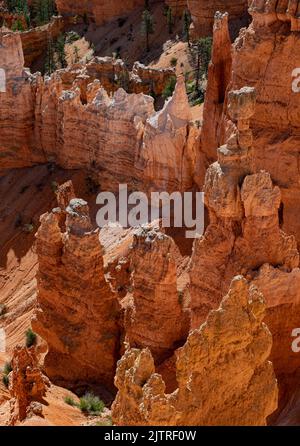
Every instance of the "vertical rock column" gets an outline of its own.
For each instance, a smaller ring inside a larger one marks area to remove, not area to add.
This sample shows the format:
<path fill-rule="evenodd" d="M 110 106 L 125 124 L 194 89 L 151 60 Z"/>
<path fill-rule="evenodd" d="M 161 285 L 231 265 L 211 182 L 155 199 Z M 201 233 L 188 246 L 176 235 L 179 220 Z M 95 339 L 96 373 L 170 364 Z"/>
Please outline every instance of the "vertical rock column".
<path fill-rule="evenodd" d="M 45 358 L 45 369 L 51 380 L 67 387 L 75 387 L 79 385 L 104 385 L 109 389 L 113 389 L 113 381 L 119 348 L 119 330 L 117 322 L 119 309 L 117 299 L 105 279 L 103 269 L 103 260 L 98 231 L 92 229 L 87 203 L 79 199 L 72 199 L 65 212 L 58 208 L 41 217 L 41 225 L 37 234 L 37 249 L 39 264 L 38 277 L 38 306 L 35 318 L 32 323 L 34 329 L 44 338 L 48 345 L 48 352 Z M 64 222 L 66 231 L 62 234 L 60 226 Z M 63 191 L 60 195 L 61 202 L 64 202 Z M 65 192 L 68 193 L 69 186 Z"/>

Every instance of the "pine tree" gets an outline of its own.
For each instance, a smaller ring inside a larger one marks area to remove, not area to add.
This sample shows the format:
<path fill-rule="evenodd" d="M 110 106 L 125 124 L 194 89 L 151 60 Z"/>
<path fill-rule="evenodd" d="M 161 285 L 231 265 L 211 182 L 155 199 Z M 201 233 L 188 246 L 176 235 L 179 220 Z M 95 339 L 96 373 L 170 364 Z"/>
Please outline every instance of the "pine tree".
<path fill-rule="evenodd" d="M 54 56 L 54 47 L 52 38 L 49 35 L 48 42 L 47 51 L 45 65 L 45 74 L 46 74 L 50 75 L 55 71 L 56 67 Z"/>
<path fill-rule="evenodd" d="M 154 28 L 153 17 L 150 12 L 146 9 L 143 13 L 142 16 L 142 25 L 141 29 L 142 33 L 146 38 L 146 49 L 148 53 L 150 50 L 149 39 L 149 35 L 154 33 Z"/>
<path fill-rule="evenodd" d="M 67 64 L 66 61 L 65 47 L 65 43 L 66 39 L 64 35 L 63 34 L 59 36 L 56 43 L 56 49 L 59 63 L 61 68 L 65 68 Z"/>
<path fill-rule="evenodd" d="M 190 46 L 190 33 L 191 17 L 190 12 L 187 10 L 184 11 L 183 20 L 183 31 L 184 37 L 187 41 L 188 43 L 189 48 Z"/>
<path fill-rule="evenodd" d="M 167 20 L 168 30 L 169 34 L 172 34 L 173 32 L 174 19 L 173 16 L 172 9 L 173 8 L 169 7 L 167 13 Z"/>

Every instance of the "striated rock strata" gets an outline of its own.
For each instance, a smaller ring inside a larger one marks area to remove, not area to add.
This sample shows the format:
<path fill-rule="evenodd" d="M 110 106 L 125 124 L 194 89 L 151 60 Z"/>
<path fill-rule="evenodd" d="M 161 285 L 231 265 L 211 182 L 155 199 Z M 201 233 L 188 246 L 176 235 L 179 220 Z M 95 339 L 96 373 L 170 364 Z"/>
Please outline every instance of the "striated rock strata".
<path fill-rule="evenodd" d="M 188 5 L 192 18 L 195 36 L 202 37 L 211 35 L 213 27 L 214 16 L 217 11 L 223 12 L 228 12 L 230 21 L 230 25 L 233 29 L 236 35 L 236 31 L 235 27 L 247 23 L 247 14 L 248 0 L 188 0 Z"/>

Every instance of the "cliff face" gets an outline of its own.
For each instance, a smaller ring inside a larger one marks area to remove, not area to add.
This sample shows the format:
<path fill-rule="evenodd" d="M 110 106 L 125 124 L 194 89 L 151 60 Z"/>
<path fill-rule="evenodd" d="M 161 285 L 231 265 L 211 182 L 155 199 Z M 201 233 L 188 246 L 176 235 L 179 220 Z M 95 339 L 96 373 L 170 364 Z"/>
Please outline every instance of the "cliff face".
<path fill-rule="evenodd" d="M 50 23 L 43 26 L 31 29 L 20 33 L 24 55 L 25 63 L 25 67 L 31 67 L 32 64 L 47 51 L 48 43 L 50 38 L 54 40 L 64 31 L 64 20 L 60 17 L 54 17 Z"/>
<path fill-rule="evenodd" d="M 299 32 L 293 32 L 296 28 L 298 23 L 294 13 L 299 2 L 290 2 L 288 16 L 278 3 L 275 11 L 275 2 L 271 8 L 268 1 L 258 2 L 252 1 L 249 12 L 253 15 L 253 22 L 250 27 L 242 32 L 233 47 L 233 72 L 231 84 L 231 88 L 236 89 L 241 88 L 247 78 L 247 84 L 256 88 L 257 94 L 257 102 L 254 115 L 251 120 L 251 125 L 254 135 L 253 150 L 255 170 L 265 169 L 269 172 L 273 180 L 281 188 L 282 200 L 281 215 L 282 227 L 287 233 L 295 235 L 299 244 L 300 238 L 300 220 L 294 217 L 300 210 L 299 172 L 298 166 L 299 154 L 298 146 L 299 140 L 298 132 L 299 122 L 299 94 L 298 81 L 299 73 L 297 69 L 300 65 L 300 54 L 297 49 L 300 37 Z"/>
<path fill-rule="evenodd" d="M 69 0 L 56 0 L 56 5 L 59 13 L 64 16 L 69 17 L 78 15 L 79 16 L 85 17 L 93 21 L 98 25 L 102 25 L 106 22 L 117 18 L 126 15 L 128 12 L 144 5 L 144 0 L 126 0 L 122 2 L 114 2 L 110 0 L 92 0 L 94 1 L 86 0 L 75 1 Z"/>
<path fill-rule="evenodd" d="M 194 34 L 199 37 L 208 36 L 212 34 L 215 13 L 218 11 L 222 13 L 228 12 L 229 16 L 230 24 L 234 31 L 234 35 L 236 33 L 235 26 L 247 23 L 247 14 L 248 0 L 188 0 L 188 6 L 191 13 L 194 29 Z"/>
<path fill-rule="evenodd" d="M 1 168 L 30 166 L 34 163 L 53 162 L 66 169 L 82 168 L 93 169 L 97 174 L 102 187 L 109 190 L 117 188 L 119 183 L 126 183 L 144 190 L 150 187 L 177 190 L 191 188 L 195 164 L 195 145 L 201 132 L 190 124 L 189 119 L 187 99 L 182 80 L 178 85 L 172 100 L 160 114 L 159 120 L 154 110 L 153 98 L 142 93 L 160 95 L 174 71 L 166 70 L 149 69 L 140 64 L 135 64 L 132 72 L 128 72 L 123 63 L 109 58 L 97 58 L 85 66 L 79 65 L 53 74 L 51 78 L 42 79 L 39 75 L 32 76 L 23 70 L 23 63 L 20 36 L 5 32 L 1 34 L 10 55 L 3 58 L 2 66 L 8 71 L 7 90 L 1 94 L 1 128 L 0 145 L 2 162 Z M 162 153 L 159 147 L 167 142 L 168 149 Z M 108 92 L 114 92 L 113 97 L 109 97 Z M 17 64 L 11 70 L 10 63 Z M 15 114 L 10 112 L 17 106 Z M 133 93 L 126 93 L 122 87 Z M 161 174 L 155 177 L 158 170 Z M 107 92 L 101 85 L 105 85 Z"/>
<path fill-rule="evenodd" d="M 209 210 L 210 223 L 203 238 L 195 241 L 194 251 L 191 260 L 191 283 L 190 287 L 193 327 L 197 327 L 206 316 L 208 308 L 219 304 L 222 295 L 228 286 L 233 275 L 257 269 L 265 263 L 269 263 L 275 266 L 283 265 L 289 270 L 298 266 L 299 260 L 295 239 L 291 236 L 287 236 L 279 228 L 278 211 L 280 204 L 280 191 L 278 187 L 273 187 L 270 175 L 266 172 L 253 173 L 253 138 L 249 125 L 255 109 L 256 99 L 256 91 L 252 88 L 244 88 L 237 91 L 230 91 L 228 101 L 228 113 L 231 118 L 231 133 L 226 144 L 218 149 L 218 162 L 211 165 L 207 171 L 204 188 L 206 203 Z"/>
<path fill-rule="evenodd" d="M 37 309 L 35 318 L 32 322 L 34 330 L 47 341 L 48 349 L 44 365 L 47 374 L 54 382 L 76 387 L 83 383 L 104 385 L 111 391 L 119 345 L 119 328 L 117 323 L 119 308 L 117 299 L 104 278 L 102 254 L 98 231 L 92 230 L 86 202 L 73 198 L 66 210 L 57 209 L 41 217 L 41 225 L 37 234 L 37 251 L 39 259 Z M 67 195 L 72 196 L 72 189 Z M 59 194 L 61 204 L 63 199 Z"/>
<path fill-rule="evenodd" d="M 1 90 L 0 95 L 1 99 L 0 106 L 1 111 L 0 116 L 0 133 L 1 169 L 13 167 L 22 167 L 25 165 L 30 165 L 40 158 L 33 149 L 33 141 L 32 128 L 34 120 L 35 95 L 34 78 L 24 71 L 24 60 L 20 35 L 8 31 L 0 32 L 0 67 L 5 86 Z"/>
<path fill-rule="evenodd" d="M 208 80 L 203 112 L 203 123 L 201 133 L 200 150 L 197 151 L 196 172 L 195 180 L 202 191 L 206 169 L 211 163 L 216 160 L 216 150 L 224 141 L 225 126 L 221 119 L 225 107 L 226 109 L 226 94 L 229 83 L 231 79 L 232 69 L 232 51 L 228 25 L 228 13 L 221 14 L 216 14 L 213 29 L 213 40 L 211 60 L 208 70 Z"/>
<path fill-rule="evenodd" d="M 177 351 L 176 371 L 178 384 L 178 389 L 171 394 L 165 394 L 165 384 L 161 376 L 155 372 L 154 362 L 149 350 L 128 349 L 118 364 L 115 383 L 119 391 L 112 407 L 113 421 L 120 425 L 265 425 L 267 416 L 277 408 L 277 385 L 272 365 L 267 359 L 272 345 L 272 336 L 262 321 L 264 314 L 264 302 L 263 297 L 254 286 L 249 286 L 244 278 L 238 276 L 233 280 L 228 294 L 223 300 L 219 309 L 210 313 L 204 325 L 190 333 L 184 346 Z"/>

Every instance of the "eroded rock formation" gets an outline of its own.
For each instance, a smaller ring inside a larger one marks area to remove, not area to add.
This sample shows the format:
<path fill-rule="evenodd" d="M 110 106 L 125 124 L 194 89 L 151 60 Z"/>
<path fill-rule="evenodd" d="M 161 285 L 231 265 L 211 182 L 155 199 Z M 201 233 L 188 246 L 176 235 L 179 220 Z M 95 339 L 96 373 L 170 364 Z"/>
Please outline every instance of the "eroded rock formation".
<path fill-rule="evenodd" d="M 12 362 L 11 360 L 12 371 L 9 376 L 10 384 L 9 388 L 12 399 L 10 401 L 11 411 L 10 424 L 16 424 L 32 414 L 42 416 L 42 407 L 41 402 L 46 393 L 47 388 L 50 384 L 48 379 L 42 373 L 40 368 L 38 366 L 37 359 L 33 346 L 29 349 L 22 347 L 16 347 L 13 352 Z"/>
<path fill-rule="evenodd" d="M 218 12 L 215 16 L 213 31 L 213 40 L 211 60 L 208 70 L 208 79 L 205 97 L 203 115 L 203 123 L 201 133 L 201 137 L 200 150 L 197 151 L 197 161 L 195 175 L 195 180 L 202 191 L 206 169 L 210 164 L 216 160 L 216 151 L 218 147 L 224 143 L 225 126 L 221 119 L 223 111 L 226 106 L 226 94 L 229 83 L 231 79 L 232 64 L 231 45 L 228 26 L 228 13 L 223 14 Z"/>
<path fill-rule="evenodd" d="M 188 6 L 192 17 L 195 36 L 202 37 L 211 35 L 213 27 L 215 13 L 219 11 L 223 13 L 228 11 L 231 27 L 233 28 L 233 32 L 235 35 L 237 30 L 236 28 L 247 23 L 247 14 L 248 0 L 188 0 Z"/>
<path fill-rule="evenodd" d="M 126 305 L 125 320 L 126 339 L 132 347 L 143 348 L 149 348 L 156 363 L 159 364 L 172 355 L 175 349 L 185 340 L 188 330 L 187 319 L 180 302 L 177 287 L 176 245 L 172 239 L 158 230 L 144 227 L 137 231 L 134 237 L 131 256 L 132 282 L 132 296 Z"/>
<path fill-rule="evenodd" d="M 156 373 L 153 358 L 149 349 L 128 349 L 118 364 L 115 383 L 119 391 L 112 407 L 112 415 L 115 423 L 121 425 L 266 425 L 266 418 L 277 408 L 277 384 L 272 365 L 268 360 L 272 344 L 272 337 L 267 327 L 262 323 L 265 307 L 263 297 L 254 286 L 249 286 L 244 278 L 236 277 L 232 282 L 230 289 L 217 311 L 210 312 L 206 321 L 200 328 L 192 331 L 183 347 L 177 351 L 176 369 L 178 385 L 178 389 L 171 394 L 165 394 L 165 384 L 160 375 Z"/>
<path fill-rule="evenodd" d="M 251 119 L 251 127 L 254 135 L 253 152 L 255 171 L 263 169 L 269 172 L 274 182 L 280 187 L 282 196 L 281 219 L 283 231 L 296 236 L 298 244 L 300 240 L 300 226 L 299 219 L 294 217 L 300 210 L 299 171 L 298 167 L 299 153 L 298 147 L 299 139 L 298 130 L 299 126 L 299 80 L 300 54 L 298 50 L 300 37 L 299 32 L 293 32 L 298 27 L 296 10 L 299 6 L 299 2 L 261 2 L 251 1 L 250 10 L 254 20 L 248 29 L 243 30 L 233 46 L 233 71 L 231 83 L 231 89 L 238 89 L 244 86 L 245 80 L 249 86 L 255 87 L 257 92 L 257 102 L 254 115 Z"/>
<path fill-rule="evenodd" d="M 1 93 L 1 131 L 0 142 L 2 169 L 27 166 L 37 163 L 53 162 L 67 169 L 81 168 L 92 169 L 98 176 L 102 187 L 109 190 L 117 188 L 119 183 L 127 183 L 133 188 L 145 190 L 149 187 L 178 190 L 186 189 L 192 187 L 195 164 L 196 145 L 201 132 L 190 123 L 189 109 L 183 81 L 179 80 L 173 98 L 160 113 L 155 114 L 153 98 L 142 93 L 161 94 L 173 71 L 149 69 L 136 62 L 130 74 L 121 61 L 115 61 L 111 58 L 95 59 L 85 66 L 80 65 L 55 73 L 49 78 L 44 79 L 38 75 L 33 76 L 24 71 L 20 35 L 2 31 L 1 37 L 4 44 L 3 56 L 1 64 L 7 72 L 6 92 Z M 120 86 L 134 92 L 132 94 L 125 92 Z M 167 143 L 167 149 L 161 150 L 162 145 Z M 16 114 L 11 112 L 16 106 Z M 114 92 L 113 96 L 109 96 L 109 92 Z M 11 60 L 14 66 L 10 68 Z M 162 172 L 157 176 L 156 171 Z"/>
<path fill-rule="evenodd" d="M 98 230 L 92 230 L 87 203 L 79 199 L 72 199 L 65 212 L 59 208 L 41 217 L 41 225 L 37 234 L 37 250 L 39 262 L 38 281 L 38 306 L 35 318 L 32 322 L 33 328 L 47 341 L 48 349 L 44 365 L 46 372 L 50 379 L 57 383 L 64 384 L 68 387 L 78 386 L 82 383 L 104 385 L 111 391 L 119 346 L 119 332 L 118 319 L 119 307 L 117 299 L 105 279 L 103 271 L 103 259 Z M 65 224 L 65 233 L 61 228 Z"/>

